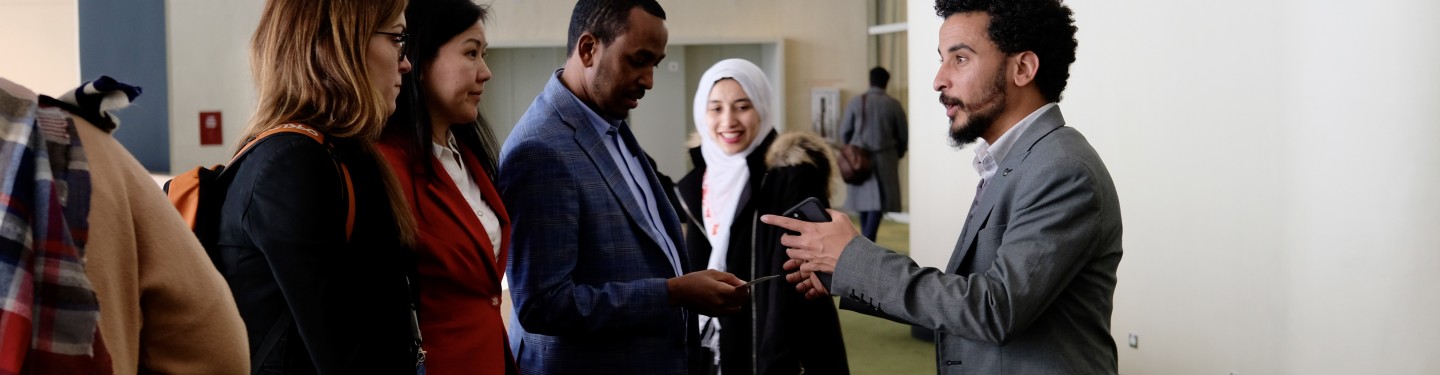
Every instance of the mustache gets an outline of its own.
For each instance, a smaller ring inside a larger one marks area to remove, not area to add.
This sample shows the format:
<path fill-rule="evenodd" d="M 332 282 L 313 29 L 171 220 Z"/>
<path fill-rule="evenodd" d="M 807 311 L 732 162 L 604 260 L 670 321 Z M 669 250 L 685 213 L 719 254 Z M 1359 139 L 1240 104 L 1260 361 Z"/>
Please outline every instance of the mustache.
<path fill-rule="evenodd" d="M 958 98 L 948 96 L 943 93 L 939 93 L 939 101 L 942 105 L 949 106 L 954 106 L 959 107 L 963 109 L 965 106 L 963 102 Z"/>
<path fill-rule="evenodd" d="M 627 98 L 632 98 L 638 100 L 643 99 L 644 96 L 646 96 L 648 90 L 640 86 L 638 86 L 631 89 L 624 91 L 623 96 Z"/>

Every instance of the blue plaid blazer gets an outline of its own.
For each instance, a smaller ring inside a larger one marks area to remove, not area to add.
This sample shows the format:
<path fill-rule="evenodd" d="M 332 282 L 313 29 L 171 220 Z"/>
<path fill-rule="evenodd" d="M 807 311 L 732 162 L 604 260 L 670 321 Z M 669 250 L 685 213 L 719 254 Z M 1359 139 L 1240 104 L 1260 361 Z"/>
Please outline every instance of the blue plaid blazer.
<path fill-rule="evenodd" d="M 687 337 L 696 318 L 692 312 L 669 304 L 666 279 L 677 276 L 659 241 L 661 235 L 642 225 L 645 210 L 630 192 L 626 176 L 608 152 L 602 135 L 590 123 L 586 109 L 553 74 L 542 93 L 536 98 L 503 145 L 497 182 L 512 222 L 509 279 L 518 324 L 512 324 L 511 340 L 518 341 L 514 351 L 523 374 L 682 374 L 687 372 Z M 657 201 L 664 227 L 679 252 L 682 268 L 686 263 L 678 218 L 650 165 L 643 166 Z M 637 157 L 644 157 L 627 126 L 620 132 Z"/>

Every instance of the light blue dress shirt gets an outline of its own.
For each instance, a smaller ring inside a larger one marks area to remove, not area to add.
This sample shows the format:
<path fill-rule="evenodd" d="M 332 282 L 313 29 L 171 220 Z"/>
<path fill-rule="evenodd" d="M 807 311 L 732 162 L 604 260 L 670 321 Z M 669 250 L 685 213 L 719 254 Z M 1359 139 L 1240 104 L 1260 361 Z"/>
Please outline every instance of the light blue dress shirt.
<path fill-rule="evenodd" d="M 678 250 L 662 223 L 659 212 L 659 198 L 649 182 L 650 171 L 648 159 L 641 158 L 631 152 L 632 147 L 638 152 L 639 147 L 623 140 L 627 138 L 633 139 L 633 135 L 629 137 L 623 136 L 622 132 L 629 132 L 628 125 L 624 120 L 614 121 L 606 120 L 593 111 L 587 110 L 586 114 L 591 126 L 602 135 L 608 150 L 615 163 L 624 171 L 631 192 L 637 201 L 643 205 L 645 216 L 641 221 L 655 233 L 659 234 L 659 241 L 677 276 L 684 274 L 682 265 L 680 264 Z M 567 90 L 567 94 L 582 107 L 590 108 Z"/>

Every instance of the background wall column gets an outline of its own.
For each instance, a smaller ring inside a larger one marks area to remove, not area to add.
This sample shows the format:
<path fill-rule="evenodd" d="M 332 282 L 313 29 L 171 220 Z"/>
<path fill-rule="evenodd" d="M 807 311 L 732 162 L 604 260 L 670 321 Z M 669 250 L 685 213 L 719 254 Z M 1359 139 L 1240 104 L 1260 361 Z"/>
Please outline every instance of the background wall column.
<path fill-rule="evenodd" d="M 111 1 L 107 0 L 79 0 L 80 80 L 87 81 L 106 75 L 124 83 L 141 87 L 143 92 L 133 105 L 121 111 L 121 127 L 113 133 L 115 138 L 125 146 L 148 171 L 165 173 L 169 172 L 170 146 L 170 119 L 168 115 L 169 85 L 166 33 L 166 5 L 164 0 Z"/>

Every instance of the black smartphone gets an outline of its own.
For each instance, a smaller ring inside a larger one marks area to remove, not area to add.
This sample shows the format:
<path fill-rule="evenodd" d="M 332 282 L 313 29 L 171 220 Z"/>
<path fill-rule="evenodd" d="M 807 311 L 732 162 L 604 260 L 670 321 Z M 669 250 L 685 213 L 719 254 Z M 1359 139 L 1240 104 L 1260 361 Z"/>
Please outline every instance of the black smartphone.
<path fill-rule="evenodd" d="M 822 202 L 817 198 L 813 197 L 809 197 L 789 209 L 782 214 L 783 216 L 809 222 L 828 222 L 832 221 Z"/>
<path fill-rule="evenodd" d="M 792 218 L 808 222 L 830 222 L 832 221 L 830 216 L 819 199 L 814 197 L 809 197 L 786 211 L 782 215 L 786 217 Z M 816 273 L 821 282 L 826 288 L 830 288 L 832 275 L 827 273 Z M 798 235 L 798 233 L 793 231 L 785 230 L 785 234 Z"/>

